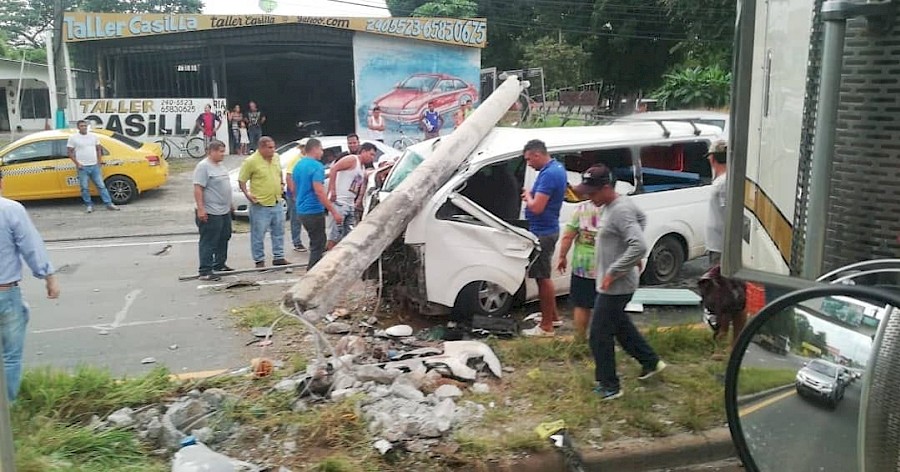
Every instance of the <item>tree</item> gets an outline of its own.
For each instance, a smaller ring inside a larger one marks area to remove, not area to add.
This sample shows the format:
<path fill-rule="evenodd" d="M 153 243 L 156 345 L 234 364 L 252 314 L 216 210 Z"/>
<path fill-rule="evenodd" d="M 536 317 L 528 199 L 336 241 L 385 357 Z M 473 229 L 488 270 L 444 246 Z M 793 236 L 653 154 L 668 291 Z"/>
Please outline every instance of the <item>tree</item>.
<path fill-rule="evenodd" d="M 0 30 L 7 32 L 9 44 L 18 47 L 43 48 L 44 44 L 44 33 L 52 29 L 53 25 L 54 0 L 3 0 L 0 4 Z M 203 5 L 201 0 L 63 0 L 66 11 L 78 11 L 124 13 L 199 13 Z"/>
<path fill-rule="evenodd" d="M 550 90 L 555 90 L 569 86 L 576 86 L 583 83 L 585 65 L 589 58 L 589 54 L 584 51 L 580 45 L 574 45 L 559 41 L 555 38 L 543 37 L 534 43 L 525 46 L 523 56 L 523 67 L 542 67 L 544 71 L 544 77 L 546 88 Z"/>
<path fill-rule="evenodd" d="M 730 93 L 732 74 L 716 65 L 706 67 L 686 67 L 672 71 L 664 76 L 665 83 L 651 95 L 662 102 L 663 107 L 682 108 L 720 108 L 727 105 L 730 98 Z"/>
<path fill-rule="evenodd" d="M 425 3 L 418 7 L 412 12 L 412 16 L 425 17 L 467 18 L 472 18 L 477 16 L 478 12 L 478 6 L 473 0 L 441 0 L 439 1 L 432 1 Z"/>

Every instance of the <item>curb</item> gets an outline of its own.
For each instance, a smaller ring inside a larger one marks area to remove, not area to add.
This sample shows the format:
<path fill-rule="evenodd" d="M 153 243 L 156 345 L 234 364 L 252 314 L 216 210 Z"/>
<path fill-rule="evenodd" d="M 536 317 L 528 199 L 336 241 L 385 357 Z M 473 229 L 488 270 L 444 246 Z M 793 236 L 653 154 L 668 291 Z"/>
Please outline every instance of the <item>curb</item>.
<path fill-rule="evenodd" d="M 603 451 L 582 453 L 586 470 L 591 471 L 642 472 L 701 464 L 736 457 L 736 452 L 728 428 L 723 427 L 695 434 L 687 433 L 669 437 L 634 439 L 613 442 L 605 445 Z M 554 450 L 536 455 L 507 467 L 497 467 L 489 470 L 499 472 L 503 471 L 530 472 L 564 471 L 568 470 L 561 455 Z"/>
<path fill-rule="evenodd" d="M 187 232 L 189 231 L 181 231 L 179 232 L 145 233 L 141 234 L 116 235 L 98 236 L 51 238 L 44 239 L 44 243 L 75 242 L 112 240 L 115 239 L 146 238 L 180 236 L 197 236 L 197 231 Z"/>
<path fill-rule="evenodd" d="M 766 397 L 792 389 L 796 385 L 793 383 L 791 383 L 763 391 L 738 397 L 737 402 L 740 407 L 760 399 Z"/>

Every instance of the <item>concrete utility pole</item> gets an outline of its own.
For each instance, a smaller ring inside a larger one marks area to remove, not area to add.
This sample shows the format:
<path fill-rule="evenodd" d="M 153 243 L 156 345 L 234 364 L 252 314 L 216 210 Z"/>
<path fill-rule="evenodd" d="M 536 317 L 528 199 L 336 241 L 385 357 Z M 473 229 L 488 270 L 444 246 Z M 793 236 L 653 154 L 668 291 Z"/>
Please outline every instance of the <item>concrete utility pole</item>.
<path fill-rule="evenodd" d="M 434 153 L 417 168 L 346 237 L 284 295 L 290 307 L 296 302 L 302 311 L 315 310 L 322 314 L 331 310 L 352 285 L 360 278 L 363 273 L 402 232 L 428 199 L 446 182 L 451 178 L 458 168 L 517 100 L 527 82 L 521 82 L 514 76 L 509 78 L 499 87 L 451 134 L 442 138 Z"/>
<path fill-rule="evenodd" d="M 66 68 L 68 64 L 64 49 L 65 45 L 63 39 L 64 8 L 63 4 L 63 0 L 54 0 L 54 16 L 51 58 L 53 81 L 55 84 L 55 91 L 57 107 L 54 111 L 55 115 L 55 128 L 66 127 L 65 112 L 68 102 L 68 92 L 69 82 Z"/>

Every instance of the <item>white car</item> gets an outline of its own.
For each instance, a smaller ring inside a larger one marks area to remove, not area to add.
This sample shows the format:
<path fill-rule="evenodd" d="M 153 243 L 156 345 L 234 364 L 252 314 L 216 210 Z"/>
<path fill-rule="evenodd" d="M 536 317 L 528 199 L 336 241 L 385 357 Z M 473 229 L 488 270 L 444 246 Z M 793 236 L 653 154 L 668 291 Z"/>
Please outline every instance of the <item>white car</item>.
<path fill-rule="evenodd" d="M 633 122 L 602 126 L 532 129 L 496 128 L 489 133 L 455 175 L 428 200 L 407 227 L 401 241 L 383 254 L 384 287 L 403 286 L 392 293 L 401 293 L 423 313 L 444 314 L 453 309 L 463 314 L 504 315 L 515 301 L 536 300 L 536 285 L 526 277 L 528 266 L 536 255 L 537 238 L 528 231 L 520 191 L 532 185 L 537 174 L 522 159 L 522 148 L 529 139 L 544 140 L 550 153 L 567 167 L 570 186 L 580 183 L 581 173 L 595 163 L 605 163 L 618 175 L 617 191 L 630 195 L 647 216 L 645 235 L 650 250 L 643 275 L 646 284 L 673 281 L 685 261 L 705 254 L 705 230 L 711 172 L 707 157 L 708 146 L 722 133 L 718 127 L 673 122 L 665 124 L 665 130 L 657 123 Z M 381 201 L 391 198 L 391 192 L 422 162 L 433 153 L 434 139 L 409 147 L 395 164 L 376 200 Z M 570 190 L 561 210 L 560 225 L 567 223 L 580 199 Z M 570 273 L 555 273 L 554 283 L 560 295 L 569 293 Z"/>
<path fill-rule="evenodd" d="M 728 113 L 705 110 L 667 110 L 632 114 L 612 121 L 615 123 L 638 121 L 655 121 L 660 120 L 664 122 L 672 121 L 677 122 L 683 122 L 715 126 L 722 130 L 722 139 L 728 139 L 730 126 L 729 125 L 730 118 Z"/>
<path fill-rule="evenodd" d="M 240 168 L 229 171 L 229 177 L 231 181 L 233 196 L 233 200 L 236 210 L 235 215 L 243 217 L 249 217 L 249 202 L 239 188 L 238 179 Z M 287 167 L 300 153 L 299 146 L 305 144 L 309 138 L 303 138 L 282 145 L 275 150 L 280 156 L 280 160 L 285 176 L 287 173 Z M 322 142 L 324 153 L 336 156 L 349 151 L 346 136 L 327 136 L 318 138 Z M 370 142 L 377 147 L 376 163 L 394 160 L 400 155 L 399 151 L 378 141 L 362 140 L 360 144 Z M 326 184 L 328 175 L 326 170 Z"/>

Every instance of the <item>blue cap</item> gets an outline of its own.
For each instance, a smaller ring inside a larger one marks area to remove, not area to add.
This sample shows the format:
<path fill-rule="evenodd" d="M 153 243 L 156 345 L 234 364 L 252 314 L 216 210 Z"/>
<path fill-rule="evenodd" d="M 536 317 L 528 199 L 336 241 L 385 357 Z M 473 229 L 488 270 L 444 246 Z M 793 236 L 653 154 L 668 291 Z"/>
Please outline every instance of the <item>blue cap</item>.
<path fill-rule="evenodd" d="M 180 444 L 181 447 L 185 447 L 198 444 L 197 443 L 197 441 L 195 437 L 191 435 L 189 435 L 181 439 Z"/>

